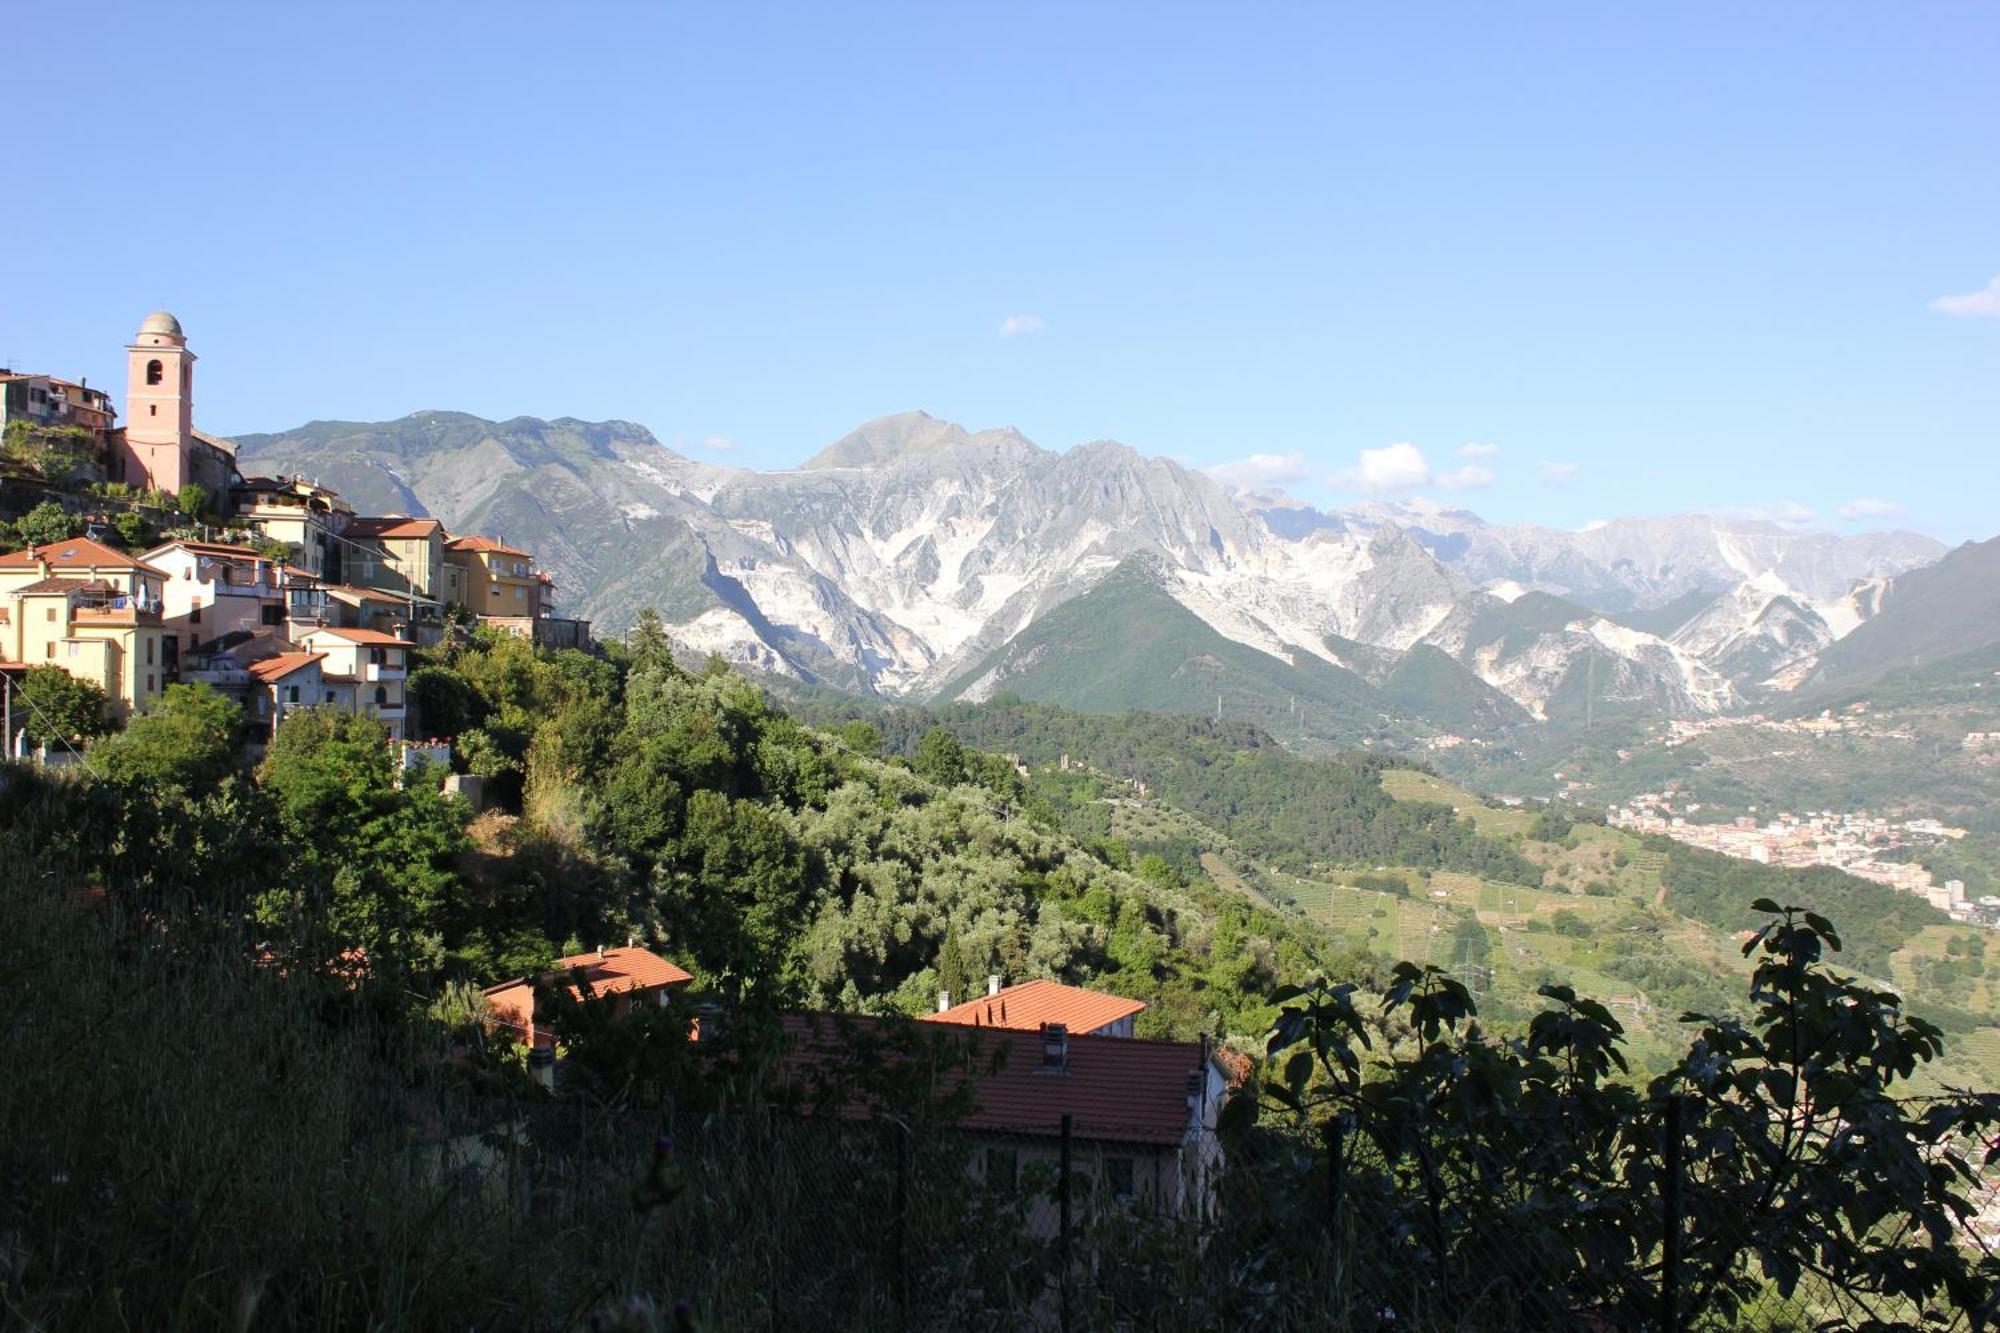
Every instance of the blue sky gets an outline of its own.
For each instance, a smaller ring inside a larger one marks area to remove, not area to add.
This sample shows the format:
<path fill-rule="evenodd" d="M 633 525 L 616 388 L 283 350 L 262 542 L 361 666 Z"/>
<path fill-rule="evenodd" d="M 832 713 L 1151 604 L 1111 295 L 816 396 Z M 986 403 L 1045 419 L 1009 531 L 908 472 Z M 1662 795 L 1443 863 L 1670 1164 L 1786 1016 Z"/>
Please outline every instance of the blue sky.
<path fill-rule="evenodd" d="M 123 344 L 150 308 L 175 310 L 202 360 L 198 420 L 222 434 L 279 429 L 313 418 L 380 419 L 423 408 L 633 420 L 720 460 L 785 467 L 871 416 L 916 407 L 975 426 L 1012 424 L 1051 448 L 1107 437 L 1243 477 L 1272 477 L 1315 502 L 1418 493 L 1504 519 L 1574 526 L 1617 514 L 1732 508 L 1840 530 L 1908 525 L 1954 541 L 2000 533 L 2000 83 L 2000 8 L 1989 4 L 1079 5 L 90 5 L 17 0 L 8 23 L 52 57 L 12 61 L 8 75 L 14 187 L 0 227 L 15 278 L 0 308 L 0 362 L 120 384 Z"/>

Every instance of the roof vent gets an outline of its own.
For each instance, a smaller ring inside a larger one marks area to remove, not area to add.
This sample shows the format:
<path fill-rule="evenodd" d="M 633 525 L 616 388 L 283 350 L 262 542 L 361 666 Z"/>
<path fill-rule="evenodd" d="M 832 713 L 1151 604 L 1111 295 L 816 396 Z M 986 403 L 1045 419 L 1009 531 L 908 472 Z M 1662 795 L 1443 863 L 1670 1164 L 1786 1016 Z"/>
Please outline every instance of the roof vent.
<path fill-rule="evenodd" d="M 951 1000 L 949 991 L 941 990 L 938 996 L 938 1003 L 937 1012 L 943 1013 L 951 1008 Z"/>
<path fill-rule="evenodd" d="M 1067 1058 L 1069 1046 L 1069 1037 L 1067 1025 L 1060 1023 L 1046 1023 L 1042 1025 L 1043 1049 L 1042 1070 L 1052 1072 L 1067 1072 Z"/>

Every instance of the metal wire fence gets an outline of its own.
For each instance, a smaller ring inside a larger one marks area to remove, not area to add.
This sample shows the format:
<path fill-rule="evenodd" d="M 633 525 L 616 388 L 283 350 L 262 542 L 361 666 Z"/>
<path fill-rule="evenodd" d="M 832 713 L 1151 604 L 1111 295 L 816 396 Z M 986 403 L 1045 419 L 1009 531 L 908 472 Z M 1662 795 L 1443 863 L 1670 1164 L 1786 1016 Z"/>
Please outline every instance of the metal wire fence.
<path fill-rule="evenodd" d="M 1063 1136 L 1021 1136 L 790 1114 L 618 1114 L 558 1103 L 495 1113 L 482 1130 L 443 1142 L 438 1166 L 456 1180 L 455 1205 L 558 1239 L 591 1270 L 623 1274 L 588 1306 L 599 1327 L 998 1329 L 1790 1329 L 1973 1326 L 1967 1312 L 1882 1299 L 1803 1272 L 1790 1282 L 1758 1262 L 1758 1228 L 1691 1230 L 1669 1189 L 1657 1189 L 1662 1239 L 1645 1250 L 1593 1248 L 1589 1205 L 1574 1198 L 1517 1201 L 1511 1215 L 1543 1223 L 1482 1231 L 1478 1217 L 1383 1191 L 1396 1172 L 1371 1143 L 1269 1133 L 1221 1146 L 1210 1136 L 1166 1145 L 1119 1126 L 1069 1122 Z"/>

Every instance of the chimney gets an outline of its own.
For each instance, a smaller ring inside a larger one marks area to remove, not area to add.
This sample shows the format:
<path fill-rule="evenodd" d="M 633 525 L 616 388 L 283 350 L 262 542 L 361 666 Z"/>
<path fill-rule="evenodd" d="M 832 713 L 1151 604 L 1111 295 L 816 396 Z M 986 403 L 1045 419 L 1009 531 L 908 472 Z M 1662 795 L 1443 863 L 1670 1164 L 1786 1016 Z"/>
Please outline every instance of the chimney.
<path fill-rule="evenodd" d="M 531 1046 L 528 1057 L 529 1070 L 534 1080 L 552 1093 L 556 1083 L 555 1050 L 552 1042 L 543 1042 L 537 1039 L 535 1044 Z"/>
<path fill-rule="evenodd" d="M 603 961 L 606 957 L 606 948 L 600 944 L 597 949 L 598 960 Z"/>
<path fill-rule="evenodd" d="M 1060 1023 L 1046 1023 L 1042 1025 L 1043 1045 L 1043 1058 L 1042 1067 L 1043 1071 L 1063 1073 L 1067 1071 L 1068 1039 L 1067 1025 Z"/>
<path fill-rule="evenodd" d="M 938 1012 L 943 1013 L 951 1008 L 951 1000 L 949 991 L 941 990 L 938 997 Z"/>
<path fill-rule="evenodd" d="M 998 995 L 1001 988 L 1002 980 L 1001 975 L 993 974 L 987 978 L 987 995 L 990 997 Z"/>

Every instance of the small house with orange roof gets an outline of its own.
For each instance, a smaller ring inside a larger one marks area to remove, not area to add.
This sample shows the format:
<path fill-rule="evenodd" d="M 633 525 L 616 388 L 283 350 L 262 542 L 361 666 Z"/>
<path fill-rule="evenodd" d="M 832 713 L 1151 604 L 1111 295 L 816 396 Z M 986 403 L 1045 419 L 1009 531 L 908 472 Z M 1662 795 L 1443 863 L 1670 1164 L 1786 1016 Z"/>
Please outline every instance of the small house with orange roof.
<path fill-rule="evenodd" d="M 285 566 L 246 546 L 175 539 L 146 551 L 143 560 L 163 571 L 162 614 L 169 678 L 178 678 L 176 670 L 196 648 L 227 636 L 282 632 L 287 621 Z"/>
<path fill-rule="evenodd" d="M 1231 1087 L 1228 1069 L 1209 1040 L 1187 1042 L 1073 1034 L 1054 1022 L 1037 1029 L 954 1025 L 968 1048 L 927 1080 L 941 1098 L 968 1080 L 970 1108 L 953 1126 L 971 1138 L 970 1171 L 978 1186 L 1003 1194 L 1022 1189 L 1027 1167 L 1040 1164 L 1052 1174 L 1067 1141 L 1073 1165 L 1082 1173 L 1077 1196 L 1110 1206 L 1140 1206 L 1181 1218 L 1207 1215 L 1222 1155 L 1215 1128 Z M 782 1076 L 802 1112 L 858 1120 L 900 1115 L 904 1108 L 869 1104 L 867 1071 L 856 1062 L 924 1058 L 922 1053 L 898 1055 L 879 1018 L 807 1013 L 783 1020 L 788 1043 Z M 1035 1235 L 1053 1234 L 1055 1219 L 1047 1209 L 1031 1209 L 1026 1223 Z"/>
<path fill-rule="evenodd" d="M 304 651 L 322 655 L 321 677 L 331 705 L 381 722 L 392 739 L 403 739 L 406 708 L 404 688 L 408 670 L 408 654 L 416 645 L 393 634 L 372 630 L 324 626 L 298 633 L 296 642 Z"/>
<path fill-rule="evenodd" d="M 1132 1038 L 1136 1016 L 1147 1008 L 1143 1002 L 1040 978 L 1004 987 L 997 976 L 988 978 L 988 994 L 953 1006 L 948 994 L 941 994 L 938 1012 L 924 1016 L 924 1021 L 1036 1032 L 1048 1024 L 1059 1024 L 1072 1034 Z"/>
<path fill-rule="evenodd" d="M 641 946 L 606 948 L 558 959 L 554 967 L 540 979 L 550 985 L 566 979 L 571 996 L 580 1001 L 588 996 L 610 1000 L 617 1015 L 629 1014 L 636 1005 L 665 1005 L 669 992 L 692 981 L 691 974 L 676 964 Z M 529 1046 L 547 1045 L 554 1037 L 545 1024 L 538 1024 L 533 1003 L 537 978 L 525 977 L 487 988 L 483 992 L 497 1025 Z"/>

